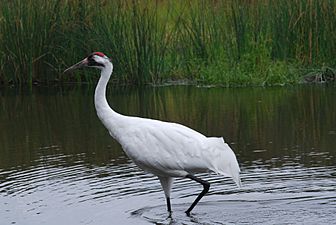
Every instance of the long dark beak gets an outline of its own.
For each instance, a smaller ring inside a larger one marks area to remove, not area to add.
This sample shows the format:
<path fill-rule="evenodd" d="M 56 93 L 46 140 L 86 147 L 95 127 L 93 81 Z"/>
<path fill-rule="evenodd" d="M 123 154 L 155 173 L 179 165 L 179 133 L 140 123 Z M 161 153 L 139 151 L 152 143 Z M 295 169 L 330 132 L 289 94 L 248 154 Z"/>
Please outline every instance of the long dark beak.
<path fill-rule="evenodd" d="M 88 65 L 88 61 L 86 57 L 85 59 L 73 65 L 65 70 L 64 71 L 63 73 L 69 72 L 74 70 L 77 69 L 85 67 L 89 66 Z"/>

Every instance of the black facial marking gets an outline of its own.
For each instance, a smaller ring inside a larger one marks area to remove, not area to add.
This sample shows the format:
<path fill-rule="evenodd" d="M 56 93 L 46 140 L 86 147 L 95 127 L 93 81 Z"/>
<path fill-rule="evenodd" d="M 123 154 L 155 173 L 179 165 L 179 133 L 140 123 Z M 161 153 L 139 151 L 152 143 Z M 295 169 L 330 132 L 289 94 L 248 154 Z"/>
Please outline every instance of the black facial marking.
<path fill-rule="evenodd" d="M 101 63 L 96 62 L 93 57 L 94 55 L 95 54 L 90 54 L 92 55 L 89 55 L 87 59 L 88 59 L 88 66 L 91 67 L 105 67 L 105 65 Z"/>

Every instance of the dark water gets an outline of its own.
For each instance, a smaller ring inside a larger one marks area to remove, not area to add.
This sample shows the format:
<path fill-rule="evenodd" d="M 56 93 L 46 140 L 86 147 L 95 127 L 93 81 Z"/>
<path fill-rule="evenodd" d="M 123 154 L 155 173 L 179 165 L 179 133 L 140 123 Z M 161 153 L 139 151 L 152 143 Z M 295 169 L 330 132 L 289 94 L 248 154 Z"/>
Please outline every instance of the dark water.
<path fill-rule="evenodd" d="M 242 188 L 237 188 L 230 179 L 214 175 L 200 174 L 201 177 L 211 182 L 210 192 L 193 211 L 192 217 L 187 217 L 184 213 L 201 189 L 198 184 L 185 179 L 177 179 L 172 190 L 173 218 L 167 218 L 164 195 L 156 178 L 141 171 L 125 156 L 120 147 L 109 135 L 96 116 L 93 104 L 93 88 L 35 88 L 32 92 L 13 89 L 0 89 L 0 224 L 34 225 L 39 224 L 95 224 L 99 225 L 112 224 L 334 224 L 336 216 L 336 88 L 332 86 L 309 86 L 270 88 L 243 88 L 239 89 L 203 88 L 184 86 L 141 88 L 121 88 L 110 90 L 108 97 L 110 104 L 121 113 L 178 122 L 189 126 L 209 136 L 223 136 L 237 154 L 242 170 Z"/>

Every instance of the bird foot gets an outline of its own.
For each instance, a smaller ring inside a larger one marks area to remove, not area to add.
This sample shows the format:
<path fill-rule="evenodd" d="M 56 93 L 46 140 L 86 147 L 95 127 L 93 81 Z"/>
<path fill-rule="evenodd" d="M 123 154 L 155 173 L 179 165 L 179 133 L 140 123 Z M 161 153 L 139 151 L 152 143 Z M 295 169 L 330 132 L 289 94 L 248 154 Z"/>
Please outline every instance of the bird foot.
<path fill-rule="evenodd" d="M 172 219 L 172 211 L 168 211 L 168 217 L 165 219 Z"/>

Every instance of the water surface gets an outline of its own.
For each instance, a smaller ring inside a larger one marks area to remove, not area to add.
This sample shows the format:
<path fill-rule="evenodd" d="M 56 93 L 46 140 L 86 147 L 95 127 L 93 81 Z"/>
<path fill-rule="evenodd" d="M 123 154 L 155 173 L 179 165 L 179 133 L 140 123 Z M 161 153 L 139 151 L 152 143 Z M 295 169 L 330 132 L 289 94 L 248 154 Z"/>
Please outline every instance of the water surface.
<path fill-rule="evenodd" d="M 93 87 L 39 87 L 32 90 L 0 89 L 0 224 L 34 225 L 39 224 L 223 224 L 332 224 L 336 218 L 336 88 L 332 86 L 307 86 L 264 88 L 210 88 L 186 86 L 169 86 L 165 87 L 125 88 L 110 88 L 108 94 L 110 105 L 120 113 L 181 123 L 210 136 L 223 136 L 237 154 L 242 171 L 242 188 L 237 188 L 229 178 L 204 174 L 198 175 L 212 183 L 210 191 L 195 208 L 190 218 L 183 213 L 202 189 L 199 184 L 185 179 L 177 179 L 172 190 L 172 218 L 168 218 L 163 191 L 155 177 L 140 170 L 126 157 L 118 143 L 113 140 L 97 118 L 93 104 Z"/>

